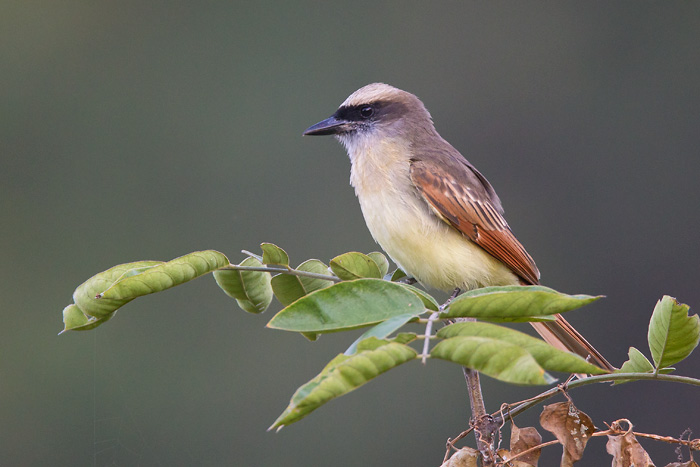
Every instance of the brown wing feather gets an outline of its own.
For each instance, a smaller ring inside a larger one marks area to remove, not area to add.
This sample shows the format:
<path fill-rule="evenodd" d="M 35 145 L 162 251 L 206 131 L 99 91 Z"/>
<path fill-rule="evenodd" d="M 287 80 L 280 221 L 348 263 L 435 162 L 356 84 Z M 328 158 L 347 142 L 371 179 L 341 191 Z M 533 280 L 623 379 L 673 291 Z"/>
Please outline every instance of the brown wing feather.
<path fill-rule="evenodd" d="M 489 186 L 485 188 L 482 184 L 483 176 L 467 165 L 458 165 L 454 171 L 449 171 L 441 166 L 423 161 L 416 160 L 411 163 L 410 175 L 413 183 L 427 202 L 438 215 L 467 237 L 506 265 L 527 284 L 539 284 L 539 272 L 532 258 L 512 233 L 502 215 L 488 197 L 488 191 L 493 189 Z"/>
<path fill-rule="evenodd" d="M 532 258 L 512 233 L 503 216 L 498 198 L 487 180 L 465 160 L 448 157 L 437 153 L 437 162 L 416 160 L 412 161 L 410 172 L 411 180 L 426 201 L 438 216 L 506 265 L 526 284 L 539 284 L 539 272 Z M 561 315 L 557 314 L 555 322 L 531 323 L 544 340 L 557 348 L 570 351 L 590 360 L 602 368 L 612 371 L 614 367 L 573 328 Z"/>

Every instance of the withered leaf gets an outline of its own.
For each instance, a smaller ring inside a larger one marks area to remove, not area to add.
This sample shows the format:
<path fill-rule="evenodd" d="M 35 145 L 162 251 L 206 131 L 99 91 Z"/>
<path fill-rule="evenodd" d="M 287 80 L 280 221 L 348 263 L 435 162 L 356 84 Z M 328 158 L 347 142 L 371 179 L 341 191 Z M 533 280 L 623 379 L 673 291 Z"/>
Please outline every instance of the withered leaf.
<path fill-rule="evenodd" d="M 676 462 L 668 464 L 664 467 L 700 467 L 697 463 L 691 460 L 691 461 L 686 462 L 682 463 Z"/>
<path fill-rule="evenodd" d="M 608 441 L 606 445 L 606 449 L 609 454 L 613 456 L 612 467 L 655 467 L 647 453 L 638 442 L 632 431 L 621 435 L 608 435 Z"/>
<path fill-rule="evenodd" d="M 465 447 L 458 451 L 453 454 L 446 462 L 441 465 L 441 467 L 478 467 L 479 452 L 473 448 Z"/>
<path fill-rule="evenodd" d="M 542 437 L 534 427 L 519 428 L 513 423 L 511 428 L 510 451 L 506 451 L 504 458 L 511 458 L 535 446 L 539 445 L 542 441 Z M 536 449 L 508 463 L 514 467 L 537 467 L 541 449 Z"/>
<path fill-rule="evenodd" d="M 504 449 L 498 450 L 498 454 L 503 461 L 502 462 L 503 467 L 536 467 L 537 465 L 536 463 L 534 464 L 519 461 L 520 457 L 514 460 L 507 460 L 516 456 L 509 451 Z M 502 464 L 496 464 L 500 466 Z"/>
<path fill-rule="evenodd" d="M 563 453 L 560 465 L 562 467 L 570 467 L 582 457 L 586 444 L 595 430 L 594 424 L 588 415 L 580 411 L 571 402 L 562 402 L 545 406 L 540 417 L 540 423 L 543 428 L 554 434 L 557 439 L 563 446 Z"/>

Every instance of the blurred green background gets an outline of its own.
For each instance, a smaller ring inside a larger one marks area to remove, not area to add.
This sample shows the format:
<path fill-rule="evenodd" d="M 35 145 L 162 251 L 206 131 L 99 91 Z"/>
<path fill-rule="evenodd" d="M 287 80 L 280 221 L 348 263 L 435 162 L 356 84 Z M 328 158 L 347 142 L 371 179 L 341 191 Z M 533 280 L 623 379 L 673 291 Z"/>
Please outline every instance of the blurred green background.
<path fill-rule="evenodd" d="M 538 262 L 544 284 L 568 293 L 606 294 L 607 298 L 568 317 L 614 364 L 621 365 L 630 344 L 646 350 L 646 324 L 656 301 L 665 293 L 700 308 L 698 237 L 700 117 L 700 4 L 694 2 L 100 2 L 3 1 L 0 5 L 0 154 L 0 203 L 2 330 L 0 350 L 0 464 L 9 465 L 439 466 L 447 439 L 465 429 L 469 415 L 464 382 L 458 367 L 441 362 L 405 365 L 276 434 L 264 431 L 286 406 L 293 391 L 316 374 L 333 355 L 344 350 L 356 335 L 328 335 L 313 344 L 296 335 L 263 328 L 279 304 L 262 316 L 246 315 L 208 277 L 125 306 L 112 321 L 92 332 L 56 336 L 62 328 L 61 312 L 78 283 L 115 264 L 142 259 L 166 260 L 198 249 L 215 248 L 240 261 L 239 251 L 269 240 L 287 249 L 295 263 L 314 256 L 325 261 L 347 250 L 376 250 L 348 182 L 349 163 L 342 147 L 330 138 L 301 138 L 303 129 L 329 115 L 354 90 L 370 82 L 383 81 L 417 94 L 431 111 L 439 131 L 489 178 L 501 197 L 512 229 Z M 574 401 L 600 426 L 621 417 L 630 418 L 638 430 L 676 436 L 688 427 L 700 432 L 697 388 L 643 382 L 613 387 L 589 386 L 573 392 Z M 534 395 L 542 389 L 513 387 L 484 378 L 488 409 Z M 590 442 L 584 465 L 608 465 L 603 439 Z M 660 466 L 675 459 L 672 446 L 643 442 Z M 699 376 L 700 356 L 695 353 L 677 372 Z M 539 409 L 518 418 L 521 426 L 538 422 Z M 560 452 L 550 447 L 544 465 L 555 465 Z"/>

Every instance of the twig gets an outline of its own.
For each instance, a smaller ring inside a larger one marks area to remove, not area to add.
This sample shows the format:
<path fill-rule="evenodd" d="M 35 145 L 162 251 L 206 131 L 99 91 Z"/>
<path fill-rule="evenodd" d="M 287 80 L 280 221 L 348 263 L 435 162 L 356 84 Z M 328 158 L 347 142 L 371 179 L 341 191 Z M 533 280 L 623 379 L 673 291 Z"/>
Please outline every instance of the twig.
<path fill-rule="evenodd" d="M 668 381 L 700 386 L 700 380 L 694 378 L 674 375 L 663 374 L 619 373 L 614 373 L 587 377 L 570 382 L 567 386 L 569 390 L 578 387 L 596 383 L 620 381 L 649 380 Z M 552 397 L 561 391 L 560 387 L 558 386 L 553 388 L 527 400 L 508 411 L 505 415 L 514 417 L 534 406 Z M 494 413 L 495 421 L 500 421 L 500 416 L 497 416 L 498 412 Z"/>
<path fill-rule="evenodd" d="M 428 356 L 429 346 L 430 340 L 432 336 L 432 330 L 433 324 L 437 319 L 439 315 L 439 312 L 433 312 L 430 316 L 427 321 L 425 332 L 423 348 L 421 356 L 421 360 L 423 364 L 425 364 Z"/>
<path fill-rule="evenodd" d="M 559 444 L 559 440 L 552 440 L 547 442 L 546 442 L 532 447 L 513 456 L 508 458 L 509 459 L 504 459 L 504 462 L 499 462 L 498 465 L 504 465 L 514 460 L 531 452 L 542 448 L 550 445 Z"/>
<path fill-rule="evenodd" d="M 444 311 L 445 309 L 461 292 L 460 288 L 456 288 L 451 295 L 443 304 L 439 306 L 438 311 L 433 312 L 428 319 L 426 324 L 425 339 L 421 356 L 422 363 L 425 364 L 428 356 L 429 344 L 429 340 L 432 334 L 432 330 L 433 324 L 438 318 L 440 313 Z"/>
<path fill-rule="evenodd" d="M 242 253 L 254 258 L 258 259 L 261 262 L 263 262 L 263 258 L 262 256 L 251 252 L 247 250 L 241 250 Z"/>
<path fill-rule="evenodd" d="M 471 427 L 464 431 L 457 436 L 453 439 L 448 438 L 446 445 L 446 452 L 443 460 L 443 464 L 448 460 L 451 449 L 458 450 L 454 446 L 455 443 L 460 440 L 467 436 L 475 427 Z"/>
<path fill-rule="evenodd" d="M 700 450 L 700 439 L 696 439 L 688 440 L 679 439 L 668 436 L 663 436 L 652 434 L 633 432 L 635 436 L 653 439 L 659 441 L 674 444 L 678 444 L 686 446 L 693 450 Z"/>
<path fill-rule="evenodd" d="M 642 433 L 633 431 L 633 424 L 627 419 L 619 419 L 609 424 L 606 423 L 610 430 L 596 432 L 594 435 L 623 435 L 631 432 L 634 436 L 652 439 L 658 441 L 686 446 L 693 450 L 700 450 L 700 439 L 691 439 L 685 440 L 667 436 L 662 436 L 654 434 Z M 628 430 L 623 430 L 621 424 L 623 422 L 628 425 Z"/>

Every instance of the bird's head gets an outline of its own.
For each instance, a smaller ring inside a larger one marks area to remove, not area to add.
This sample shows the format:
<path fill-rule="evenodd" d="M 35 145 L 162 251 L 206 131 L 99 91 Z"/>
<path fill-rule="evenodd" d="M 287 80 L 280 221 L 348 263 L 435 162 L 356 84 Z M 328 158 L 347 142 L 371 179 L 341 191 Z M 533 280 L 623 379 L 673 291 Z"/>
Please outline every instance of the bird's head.
<path fill-rule="evenodd" d="M 374 83 L 365 86 L 351 94 L 330 117 L 310 127 L 304 131 L 303 135 L 334 135 L 348 148 L 355 145 L 360 140 L 364 141 L 387 138 L 398 137 L 409 139 L 414 135 L 425 132 L 434 133 L 434 129 L 431 117 L 422 102 L 414 95 L 383 83 Z"/>

